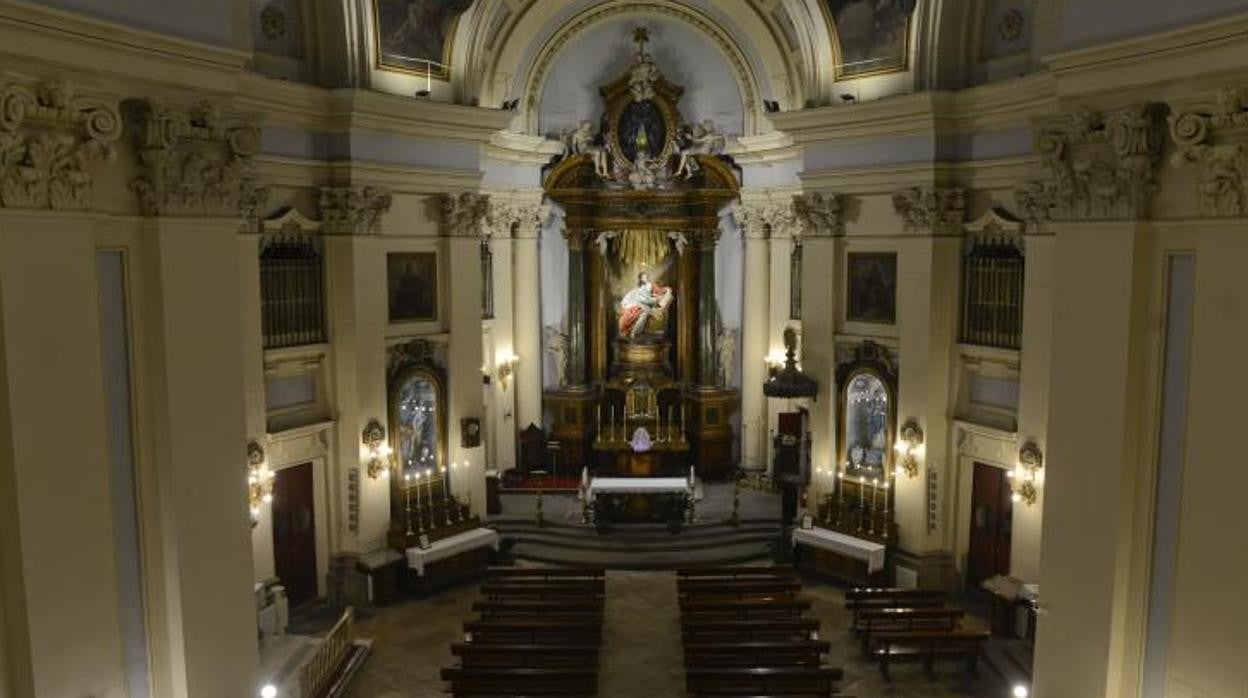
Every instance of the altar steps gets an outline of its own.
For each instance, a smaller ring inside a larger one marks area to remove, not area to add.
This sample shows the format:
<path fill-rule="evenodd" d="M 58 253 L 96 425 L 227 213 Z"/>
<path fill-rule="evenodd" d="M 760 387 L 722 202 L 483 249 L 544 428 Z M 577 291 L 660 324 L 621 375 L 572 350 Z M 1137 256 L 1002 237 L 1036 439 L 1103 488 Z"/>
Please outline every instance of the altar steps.
<path fill-rule="evenodd" d="M 772 559 L 781 531 L 778 519 L 746 519 L 735 527 L 722 522 L 687 524 L 679 534 L 670 534 L 663 525 L 619 525 L 606 535 L 599 535 L 593 527 L 566 523 L 549 523 L 539 527 L 534 519 L 504 518 L 491 519 L 491 526 L 497 529 L 514 557 L 529 561 L 574 566 L 591 566 L 627 570 L 666 570 L 681 567 L 738 564 Z"/>

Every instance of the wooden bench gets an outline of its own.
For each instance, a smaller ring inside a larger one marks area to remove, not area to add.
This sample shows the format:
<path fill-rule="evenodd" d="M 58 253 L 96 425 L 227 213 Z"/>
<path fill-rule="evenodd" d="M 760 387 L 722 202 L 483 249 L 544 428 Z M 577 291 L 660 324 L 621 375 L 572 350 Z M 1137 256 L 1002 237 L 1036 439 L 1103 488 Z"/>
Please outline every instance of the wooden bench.
<path fill-rule="evenodd" d="M 795 599 L 786 601 L 742 601 L 734 600 L 713 602 L 687 601 L 681 604 L 681 615 L 684 620 L 716 619 L 781 618 L 802 616 L 804 612 L 811 608 L 811 601 L 804 599 Z"/>
<path fill-rule="evenodd" d="M 869 647 L 869 655 L 879 661 L 881 672 L 885 679 L 889 679 L 889 666 L 892 661 L 903 658 L 921 659 L 928 677 L 934 677 L 934 660 L 950 658 L 966 660 L 968 673 L 976 674 L 978 659 L 982 651 L 983 645 L 991 636 L 988 630 L 959 628 L 951 630 L 918 630 L 882 631 L 872 634 Z"/>
<path fill-rule="evenodd" d="M 605 579 L 605 569 L 599 568 L 588 568 L 584 569 L 570 568 L 524 568 L 502 567 L 489 567 L 486 571 L 486 577 L 492 580 L 527 581 L 544 581 L 578 579 Z"/>
<path fill-rule="evenodd" d="M 814 640 L 798 640 L 777 642 L 722 642 L 714 643 L 702 642 L 685 644 L 685 667 L 742 666 L 821 666 L 822 656 L 830 650 L 830 642 Z"/>
<path fill-rule="evenodd" d="M 682 638 L 687 645 L 704 642 L 745 642 L 809 640 L 816 639 L 820 626 L 820 620 L 809 618 L 791 618 L 787 619 L 688 621 L 682 623 Z"/>
<path fill-rule="evenodd" d="M 602 601 L 605 597 L 605 589 L 598 589 L 552 588 L 541 585 L 500 586 L 488 584 L 480 588 L 481 593 L 485 599 L 493 601 L 516 600 L 545 601 Z"/>
<path fill-rule="evenodd" d="M 793 580 L 728 580 L 724 581 L 706 580 L 700 580 L 687 582 L 678 585 L 678 593 L 683 596 L 710 595 L 790 593 L 797 593 L 801 588 L 800 582 Z"/>
<path fill-rule="evenodd" d="M 506 600 L 473 602 L 472 609 L 480 613 L 482 620 L 501 617 L 536 616 L 550 618 L 602 617 L 605 602 L 600 598 L 593 600 L 559 600 L 555 601 L 537 600 Z"/>
<path fill-rule="evenodd" d="M 856 587 L 845 592 L 845 598 L 847 602 L 860 601 L 882 601 L 892 603 L 896 605 L 907 605 L 907 602 L 915 600 L 944 600 L 946 593 L 940 590 L 908 588 L 862 587 Z"/>
<path fill-rule="evenodd" d="M 463 627 L 467 640 L 477 644 L 592 644 L 596 646 L 601 643 L 602 623 L 600 619 L 577 621 L 507 620 L 491 619 L 464 622 Z"/>
<path fill-rule="evenodd" d="M 812 696 L 832 696 L 838 691 L 837 683 L 844 676 L 840 668 L 799 666 L 795 667 L 724 667 L 690 668 L 686 670 L 686 691 L 701 696 L 756 696 L 762 694 L 796 694 Z"/>
<path fill-rule="evenodd" d="M 794 568 L 790 566 L 774 566 L 770 567 L 754 566 L 726 566 L 724 567 L 696 568 L 678 569 L 677 574 L 678 580 L 707 578 L 726 579 L 761 578 L 772 578 L 776 577 L 795 578 Z"/>
<path fill-rule="evenodd" d="M 596 666 L 600 647 L 594 645 L 578 644 L 481 644 L 475 643 L 454 643 L 451 647 L 452 654 L 460 658 L 461 666 L 465 668 L 486 667 L 512 667 L 555 668 L 566 667 L 583 668 Z"/>
<path fill-rule="evenodd" d="M 851 624 L 856 626 L 861 612 L 895 608 L 943 608 L 947 602 L 943 596 L 938 597 L 899 599 L 895 600 L 883 598 L 865 600 L 847 601 L 845 606 L 851 613 L 852 619 Z"/>
<path fill-rule="evenodd" d="M 442 669 L 441 678 L 450 684 L 452 694 L 456 696 L 504 695 L 515 696 L 551 696 L 555 695 L 578 696 L 596 695 L 598 679 L 596 669 L 552 668 L 518 668 L 490 667 L 468 668 L 458 667 Z"/>
<path fill-rule="evenodd" d="M 679 604 L 683 606 L 689 603 L 747 602 L 785 602 L 798 600 L 802 598 L 797 592 L 769 592 L 758 593 L 746 592 L 734 593 L 730 592 L 725 594 L 702 594 L 688 595 L 679 597 Z"/>

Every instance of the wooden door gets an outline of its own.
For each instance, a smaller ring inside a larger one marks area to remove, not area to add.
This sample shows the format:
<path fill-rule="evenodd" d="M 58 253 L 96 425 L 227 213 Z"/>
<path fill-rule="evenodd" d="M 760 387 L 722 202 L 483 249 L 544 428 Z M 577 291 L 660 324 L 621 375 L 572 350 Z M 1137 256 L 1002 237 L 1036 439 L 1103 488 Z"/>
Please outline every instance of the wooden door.
<path fill-rule="evenodd" d="M 282 469 L 277 472 L 274 485 L 272 509 L 273 543 L 276 573 L 285 587 L 291 608 L 317 598 L 317 567 L 314 511 L 313 464 L 306 463 L 301 465 Z"/>
<path fill-rule="evenodd" d="M 977 589 L 983 580 L 998 574 L 1005 575 L 1009 573 L 1010 563 L 1012 508 L 1011 493 L 1006 476 L 1006 470 L 976 462 L 974 471 L 971 510 L 971 526 L 966 576 L 968 588 Z"/>

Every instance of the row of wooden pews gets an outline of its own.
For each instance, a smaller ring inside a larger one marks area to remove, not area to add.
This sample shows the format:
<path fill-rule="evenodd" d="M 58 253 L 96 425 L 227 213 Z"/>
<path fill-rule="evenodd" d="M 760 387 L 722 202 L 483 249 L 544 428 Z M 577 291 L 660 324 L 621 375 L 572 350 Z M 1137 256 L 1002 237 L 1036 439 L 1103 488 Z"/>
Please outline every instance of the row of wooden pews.
<path fill-rule="evenodd" d="M 937 590 L 882 588 L 855 588 L 846 592 L 846 608 L 852 613 L 852 630 L 858 637 L 865 655 L 878 661 L 882 675 L 888 680 L 890 664 L 895 661 L 909 659 L 921 661 L 929 677 L 934 677 L 934 665 L 937 660 L 950 659 L 965 661 L 968 672 L 973 674 L 977 671 L 978 659 L 991 633 L 986 629 L 970 628 L 963 626 L 964 610 L 948 606 L 945 593 Z"/>
<path fill-rule="evenodd" d="M 592 696 L 598 693 L 598 654 L 601 647 L 605 593 L 605 570 L 494 568 L 488 568 L 481 590 L 482 599 L 473 603 L 479 619 L 464 623 L 464 641 L 452 645 L 452 654 L 458 658 L 459 666 L 443 669 L 441 675 L 452 695 L 479 698 L 517 698 L 521 696 Z"/>
<path fill-rule="evenodd" d="M 825 666 L 823 657 L 830 649 L 829 643 L 819 639 L 819 621 L 807 615 L 812 603 L 800 595 L 801 584 L 791 567 L 723 567 L 686 569 L 677 571 L 687 691 L 690 696 L 751 696 L 757 698 L 770 696 L 815 697 L 838 695 L 842 670 Z"/>

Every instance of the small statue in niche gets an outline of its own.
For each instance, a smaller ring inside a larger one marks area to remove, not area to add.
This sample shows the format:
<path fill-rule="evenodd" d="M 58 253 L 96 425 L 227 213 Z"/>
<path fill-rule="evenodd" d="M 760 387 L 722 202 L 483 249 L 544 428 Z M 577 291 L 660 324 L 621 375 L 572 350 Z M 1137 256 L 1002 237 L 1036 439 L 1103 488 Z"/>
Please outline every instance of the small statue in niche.
<path fill-rule="evenodd" d="M 680 177 L 682 173 L 685 179 L 690 179 L 700 168 L 694 155 L 721 155 L 726 146 L 726 138 L 711 120 L 707 119 L 699 123 L 689 124 L 682 128 L 679 160 L 675 176 Z"/>
<path fill-rule="evenodd" d="M 569 339 L 567 333 L 557 326 L 548 326 L 544 329 L 545 351 L 553 358 L 556 375 L 556 385 L 560 387 L 566 386 L 567 364 L 569 352 Z"/>
<path fill-rule="evenodd" d="M 638 275 L 638 285 L 623 296 L 618 315 L 618 336 L 627 339 L 635 339 L 644 333 L 652 317 L 661 316 L 674 300 L 674 292 L 672 288 L 653 283 L 648 272 L 644 271 Z"/>
<path fill-rule="evenodd" d="M 582 120 L 577 128 L 567 131 L 563 137 L 565 149 L 563 157 L 585 154 L 590 156 L 594 166 L 595 174 L 603 179 L 610 176 L 609 158 L 607 150 L 602 143 L 602 139 L 596 133 L 592 122 L 588 120 Z"/>

